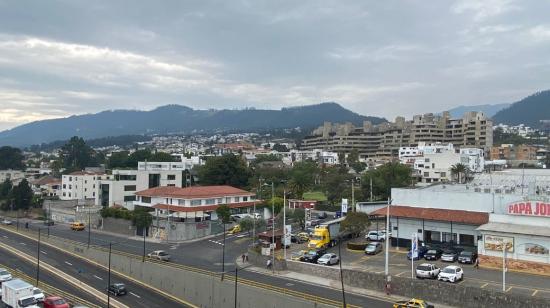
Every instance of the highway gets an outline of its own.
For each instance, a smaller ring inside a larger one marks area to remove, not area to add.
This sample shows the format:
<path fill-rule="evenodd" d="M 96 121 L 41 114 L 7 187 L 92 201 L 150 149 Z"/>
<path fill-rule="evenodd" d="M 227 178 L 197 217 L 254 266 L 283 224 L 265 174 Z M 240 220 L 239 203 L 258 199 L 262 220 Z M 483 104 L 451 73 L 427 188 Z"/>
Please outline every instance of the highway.
<path fill-rule="evenodd" d="M 172 244 L 146 242 L 146 253 L 156 250 L 165 250 L 171 254 L 173 266 L 182 265 L 217 273 L 222 272 L 222 249 L 223 235 L 198 241 L 171 245 Z M 298 292 L 302 295 L 324 298 L 333 303 L 341 303 L 342 299 L 341 288 L 332 288 L 316 285 L 314 281 L 309 283 L 245 270 L 239 271 L 239 278 L 248 281 L 248 284 L 267 289 L 271 289 L 280 292 L 286 291 L 293 292 Z M 102 232 L 95 232 L 91 231 L 91 245 L 105 245 L 111 242 L 121 242 L 112 249 L 141 256 L 143 252 L 143 240 L 126 239 L 121 243 L 122 237 L 110 235 Z M 250 239 L 241 235 L 228 235 L 226 239 L 225 266 L 225 271 L 234 273 L 235 261 L 247 248 L 250 243 Z M 391 304 L 384 299 L 355 294 L 347 293 L 346 297 L 347 303 L 361 307 L 387 307 Z M 67 225 L 55 225 L 50 228 L 50 234 L 60 237 L 84 243 L 88 243 L 88 231 L 71 231 Z M 41 227 L 43 234 L 47 232 L 46 227 L 40 222 L 34 221 L 29 224 L 29 228 L 33 230 Z M 24 223 L 20 223 L 20 228 L 24 227 Z M 0 230 L 0 234 L 6 231 Z"/>
<path fill-rule="evenodd" d="M 46 263 L 56 268 L 61 270 L 65 273 L 98 290 L 104 293 L 108 285 L 108 271 L 103 268 L 46 245 L 41 245 L 40 250 L 41 254 L 40 259 L 41 263 Z M 116 300 L 130 307 L 161 307 L 165 308 L 172 307 L 186 307 L 183 303 L 167 297 L 149 288 L 111 272 L 111 283 L 116 283 L 120 282 L 125 284 L 129 293 L 124 296 L 116 297 Z M 29 238 L 0 229 L 0 242 L 5 244 L 31 256 L 36 257 L 37 251 L 37 242 Z M 22 264 L 22 257 L 9 253 L 5 249 L 0 248 L 1 253 L 11 255 L 10 260 L 16 259 L 17 264 Z M 36 266 L 27 262 L 26 270 L 26 274 L 32 273 L 32 268 L 34 268 L 34 276 L 36 272 Z M 52 278 L 45 270 L 41 270 L 40 277 L 44 276 L 46 280 Z M 57 281 L 56 287 L 66 285 L 69 283 Z M 78 291 L 74 293 L 81 295 L 83 291 Z M 98 299 L 94 299 L 95 303 L 101 303 Z"/>

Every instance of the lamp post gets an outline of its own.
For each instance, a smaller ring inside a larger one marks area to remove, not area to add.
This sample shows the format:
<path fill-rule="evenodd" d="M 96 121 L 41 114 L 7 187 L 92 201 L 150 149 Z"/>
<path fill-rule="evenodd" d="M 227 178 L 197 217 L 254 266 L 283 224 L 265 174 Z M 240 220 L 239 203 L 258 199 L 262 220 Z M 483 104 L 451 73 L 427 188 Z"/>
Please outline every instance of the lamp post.
<path fill-rule="evenodd" d="M 283 183 L 283 242 L 284 256 L 285 261 L 287 257 L 286 241 L 287 239 L 286 217 L 286 180 L 285 182 L 284 180 L 280 182 Z"/>
<path fill-rule="evenodd" d="M 88 241 L 87 245 L 89 249 L 90 246 L 91 238 L 91 223 L 90 210 L 89 208 L 87 209 L 88 213 Z"/>
<path fill-rule="evenodd" d="M 506 248 L 507 250 L 506 244 L 503 239 L 502 245 L 503 249 L 502 252 L 503 256 L 502 265 L 502 291 L 505 292 L 506 292 L 506 252 Z"/>
<path fill-rule="evenodd" d="M 275 260 L 275 250 L 276 246 L 275 241 L 275 220 L 274 201 L 274 183 L 272 180 L 271 184 L 272 192 L 272 248 L 272 271 L 274 274 Z"/>
<path fill-rule="evenodd" d="M 109 288 L 111 284 L 111 258 L 112 246 L 112 242 L 110 242 L 109 245 L 108 265 L 108 277 L 107 296 L 107 308 L 110 308 L 110 292 Z"/>
<path fill-rule="evenodd" d="M 223 282 L 224 277 L 225 267 L 225 251 L 226 233 L 226 223 L 223 217 L 222 216 L 223 231 L 223 235 L 222 254 L 222 270 L 221 279 Z"/>
<path fill-rule="evenodd" d="M 390 230 L 390 226 L 389 228 L 390 222 L 390 215 L 391 197 L 388 197 L 387 209 L 386 216 L 386 220 L 385 249 L 385 275 L 387 280 L 389 276 L 389 246 L 390 236 L 389 238 Z"/>
<path fill-rule="evenodd" d="M 340 238 L 338 242 L 339 242 L 338 247 L 339 252 L 338 253 L 340 257 L 339 264 L 340 276 L 342 293 L 343 307 L 346 308 L 347 308 L 345 292 L 344 285 L 343 276 L 342 263 L 342 259 L 341 248 L 342 238 Z"/>
<path fill-rule="evenodd" d="M 41 228 L 38 228 L 38 233 L 37 252 L 37 260 L 36 279 L 36 285 L 37 287 L 39 286 L 39 282 L 40 264 L 40 254 L 41 236 Z"/>
<path fill-rule="evenodd" d="M 145 226 L 142 230 L 143 234 L 143 251 L 142 262 L 145 262 L 146 246 L 146 228 Z"/>

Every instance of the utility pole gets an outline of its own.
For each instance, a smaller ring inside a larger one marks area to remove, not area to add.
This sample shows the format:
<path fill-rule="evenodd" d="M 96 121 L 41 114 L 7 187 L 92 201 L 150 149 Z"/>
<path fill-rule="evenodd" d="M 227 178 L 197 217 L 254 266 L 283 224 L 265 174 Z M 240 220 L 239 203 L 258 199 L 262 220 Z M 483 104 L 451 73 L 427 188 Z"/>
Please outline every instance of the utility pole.
<path fill-rule="evenodd" d="M 286 217 L 286 185 L 283 185 L 283 239 L 284 257 L 285 261 L 287 257 L 286 241 L 287 239 Z"/>
<path fill-rule="evenodd" d="M 234 295 L 234 307 L 237 308 L 237 299 L 238 299 L 237 295 L 238 277 L 238 266 L 236 263 L 235 268 L 235 276 Z"/>
<path fill-rule="evenodd" d="M 338 246 L 339 254 L 340 258 L 339 263 L 340 276 L 342 293 L 343 305 L 344 308 L 347 308 L 345 292 L 344 286 L 343 275 L 342 264 L 342 260 L 341 247 L 342 239 L 340 238 L 338 242 L 339 242 Z"/>
<path fill-rule="evenodd" d="M 503 256 L 502 265 L 502 291 L 505 292 L 506 292 L 506 252 L 506 248 L 507 250 L 506 244 L 503 239 L 502 245 L 503 249 L 502 252 Z"/>
<path fill-rule="evenodd" d="M 108 278 L 107 297 L 107 307 L 110 308 L 110 295 L 109 288 L 111 284 L 111 256 L 112 248 L 112 244 L 110 241 L 109 245 L 109 249 L 108 266 Z"/>
<path fill-rule="evenodd" d="M 386 216 L 386 225 L 385 246 L 385 275 L 387 280 L 389 276 L 389 246 L 390 236 L 389 238 L 390 230 L 390 226 L 389 228 L 390 222 L 390 213 L 391 197 L 388 197 L 387 209 Z"/>
<path fill-rule="evenodd" d="M 370 201 L 373 202 L 373 188 L 372 177 L 370 177 Z"/>
<path fill-rule="evenodd" d="M 352 203 L 352 211 L 355 212 L 356 210 L 355 206 L 354 191 L 354 183 L 355 179 L 353 177 L 351 181 Z"/>
<path fill-rule="evenodd" d="M 36 285 L 37 287 L 39 286 L 39 282 L 40 264 L 40 253 L 41 235 L 41 228 L 38 228 L 38 233 L 37 252 L 37 261 L 36 280 Z"/>
<path fill-rule="evenodd" d="M 87 211 L 88 209 L 88 248 L 90 247 L 91 237 L 91 221 L 90 214 L 90 210 L 88 207 Z"/>
<path fill-rule="evenodd" d="M 274 274 L 275 260 L 275 250 L 276 246 L 275 241 L 275 220 L 274 201 L 274 184 L 273 180 L 271 184 L 272 188 L 272 247 L 273 245 L 272 252 L 272 270 Z"/>

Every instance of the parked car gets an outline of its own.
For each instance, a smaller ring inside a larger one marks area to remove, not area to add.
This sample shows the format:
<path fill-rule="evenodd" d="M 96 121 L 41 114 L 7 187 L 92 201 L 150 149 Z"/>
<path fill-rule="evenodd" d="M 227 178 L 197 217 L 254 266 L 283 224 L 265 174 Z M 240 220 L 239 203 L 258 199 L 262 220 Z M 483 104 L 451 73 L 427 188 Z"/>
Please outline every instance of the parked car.
<path fill-rule="evenodd" d="M 34 287 L 33 290 L 33 296 L 37 302 L 43 302 L 45 298 L 45 296 L 42 290 L 38 288 Z"/>
<path fill-rule="evenodd" d="M 372 242 L 374 243 L 369 243 L 365 248 L 364 252 L 366 253 L 364 254 L 369 254 L 374 255 L 382 251 L 383 250 L 382 243 L 378 242 Z"/>
<path fill-rule="evenodd" d="M 3 282 L 8 281 L 12 279 L 12 276 L 6 269 L 0 268 L 0 283 Z"/>
<path fill-rule="evenodd" d="M 317 217 L 319 219 L 324 219 L 328 218 L 328 216 L 326 212 L 322 212 L 318 214 Z"/>
<path fill-rule="evenodd" d="M 460 249 L 455 248 L 453 249 L 448 249 L 444 250 L 441 256 L 441 261 L 449 262 L 453 262 L 457 261 L 458 257 L 458 256 L 461 251 Z"/>
<path fill-rule="evenodd" d="M 408 301 L 398 301 L 393 304 L 393 308 L 433 308 L 435 307 L 424 300 L 420 299 L 414 299 L 414 298 Z"/>
<path fill-rule="evenodd" d="M 437 278 L 440 272 L 440 268 L 435 265 L 435 264 L 428 263 L 424 263 L 419 265 L 418 265 L 416 269 L 416 277 L 419 278 L 428 278 L 433 279 Z"/>
<path fill-rule="evenodd" d="M 476 260 L 478 257 L 478 256 L 477 252 L 467 251 L 463 251 L 459 254 L 458 258 L 458 262 L 461 263 L 466 263 L 473 264 Z"/>
<path fill-rule="evenodd" d="M 70 229 L 76 231 L 83 231 L 85 228 L 85 224 L 81 222 L 75 222 L 71 223 Z"/>
<path fill-rule="evenodd" d="M 5 219 L 2 221 L 2 224 L 7 225 L 12 225 L 13 223 L 11 220 Z"/>
<path fill-rule="evenodd" d="M 108 292 L 116 296 L 125 295 L 127 294 L 127 290 L 124 284 L 122 283 L 117 283 L 110 285 L 108 288 Z"/>
<path fill-rule="evenodd" d="M 414 260 L 418 260 L 424 257 L 425 253 L 429 250 L 429 248 L 425 246 L 419 246 L 418 249 L 418 254 L 414 259 Z M 410 260 L 411 260 L 412 256 L 412 252 L 410 249 L 407 254 L 407 259 Z"/>
<path fill-rule="evenodd" d="M 441 256 L 443 252 L 443 250 L 438 248 L 434 249 L 430 249 L 425 252 L 424 257 L 426 260 L 438 260 Z"/>
<path fill-rule="evenodd" d="M 324 251 L 320 250 L 309 250 L 304 254 L 303 261 L 306 262 L 312 263 L 316 263 L 319 258 L 324 255 Z"/>
<path fill-rule="evenodd" d="M 453 265 L 446 267 L 442 270 L 440 272 L 437 279 L 443 281 L 448 281 L 453 283 L 455 282 L 463 279 L 463 271 L 461 267 Z"/>
<path fill-rule="evenodd" d="M 170 261 L 171 255 L 166 252 L 163 250 L 158 250 L 150 253 L 148 255 L 149 258 L 157 259 L 161 261 Z"/>
<path fill-rule="evenodd" d="M 338 264 L 339 260 L 339 258 L 336 254 L 332 253 L 327 253 L 323 255 L 317 260 L 317 264 L 328 265 Z"/>
<path fill-rule="evenodd" d="M 235 234 L 241 232 L 241 228 L 239 224 L 237 224 L 228 231 L 229 234 Z"/>
<path fill-rule="evenodd" d="M 52 220 L 45 220 L 44 223 L 44 225 L 48 226 L 52 226 L 54 225 L 54 221 Z"/>
<path fill-rule="evenodd" d="M 69 304 L 62 298 L 57 296 L 48 296 L 50 297 L 46 297 L 43 302 L 43 308 L 70 308 Z"/>
<path fill-rule="evenodd" d="M 307 252 L 304 250 L 299 250 L 301 251 L 293 252 L 291 255 L 291 260 L 296 261 L 303 261 L 304 254 Z"/>
<path fill-rule="evenodd" d="M 301 241 L 306 242 L 309 240 L 309 234 L 306 232 L 301 232 L 297 234 L 297 237 L 300 238 Z"/>
<path fill-rule="evenodd" d="M 367 235 L 366 236 L 365 235 L 366 239 L 373 241 L 384 241 L 386 238 L 386 232 L 384 231 L 369 231 Z"/>

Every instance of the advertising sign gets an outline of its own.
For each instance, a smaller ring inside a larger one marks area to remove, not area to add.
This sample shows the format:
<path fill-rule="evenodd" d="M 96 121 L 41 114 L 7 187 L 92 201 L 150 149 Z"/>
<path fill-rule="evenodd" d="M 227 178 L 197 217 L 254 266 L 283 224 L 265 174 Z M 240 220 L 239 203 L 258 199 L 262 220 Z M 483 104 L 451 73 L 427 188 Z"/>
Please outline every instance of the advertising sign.
<path fill-rule="evenodd" d="M 348 209 L 348 199 L 342 199 L 341 206 L 341 212 L 343 213 L 347 213 Z"/>
<path fill-rule="evenodd" d="M 291 225 L 285 225 L 285 231 L 283 245 L 288 246 L 291 244 L 291 238 L 292 230 Z"/>
<path fill-rule="evenodd" d="M 505 245 L 506 249 L 506 251 L 511 253 L 514 252 L 514 240 L 512 237 L 508 237 L 489 235 L 485 235 L 484 238 L 484 247 L 486 250 L 501 251 L 503 250 L 503 245 Z"/>
<path fill-rule="evenodd" d="M 525 254 L 538 255 L 542 255 L 540 256 L 547 255 L 545 256 L 549 255 L 549 249 L 541 245 L 532 243 L 528 243 L 524 245 L 524 252 Z"/>
<path fill-rule="evenodd" d="M 411 246 L 412 244 L 411 250 L 412 258 L 414 259 L 418 258 L 418 235 L 417 233 L 413 233 L 411 239 Z"/>
<path fill-rule="evenodd" d="M 539 201 L 519 201 L 517 202 L 511 203 L 507 205 L 506 212 L 510 215 L 535 216 L 542 217 L 550 217 L 550 203 L 546 203 Z"/>

